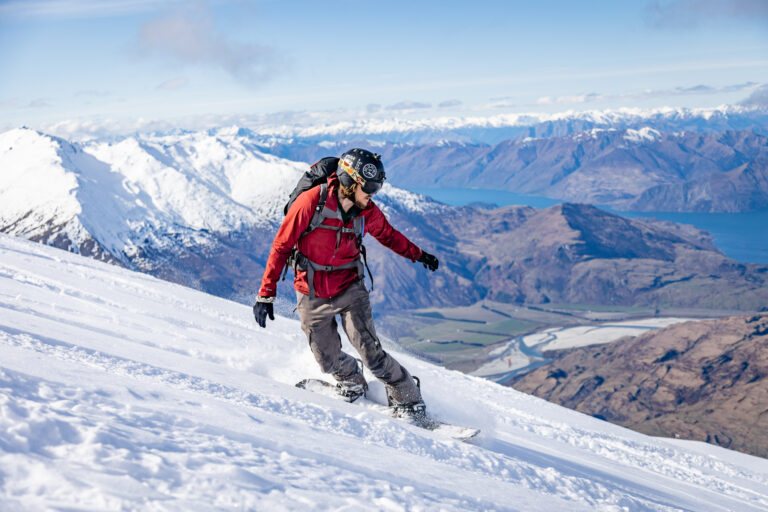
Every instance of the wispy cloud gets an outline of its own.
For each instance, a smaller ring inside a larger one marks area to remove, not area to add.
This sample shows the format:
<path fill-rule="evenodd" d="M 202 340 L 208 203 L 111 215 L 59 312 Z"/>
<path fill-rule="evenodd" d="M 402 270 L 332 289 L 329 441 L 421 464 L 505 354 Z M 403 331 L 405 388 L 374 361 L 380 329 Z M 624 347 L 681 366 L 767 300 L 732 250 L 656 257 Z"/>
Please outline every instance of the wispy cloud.
<path fill-rule="evenodd" d="M 28 105 L 28 107 L 33 108 L 44 108 L 49 107 L 52 105 L 45 99 L 41 98 L 39 99 L 35 99 L 31 101 Z"/>
<path fill-rule="evenodd" d="M 140 49 L 147 54 L 158 55 L 183 64 L 210 66 L 220 68 L 241 82 L 250 85 L 256 85 L 267 80 L 280 69 L 275 51 L 268 46 L 255 43 L 248 43 L 230 40 L 215 27 L 211 13 L 200 3 L 160 15 L 146 22 L 140 29 L 139 38 Z"/>
<path fill-rule="evenodd" d="M 410 101 L 403 101 L 386 107 L 387 110 L 405 110 L 426 109 L 431 108 L 432 104 L 420 102 Z"/>
<path fill-rule="evenodd" d="M 560 96 L 544 96 L 537 99 L 535 104 L 542 105 L 567 104 L 572 104 L 587 103 L 600 100 L 605 99 L 605 96 L 597 93 L 587 93 L 587 94 Z"/>
<path fill-rule="evenodd" d="M 9 98 L 11 99 L 0 100 L 0 109 L 10 109 L 19 107 L 20 103 L 21 103 L 19 99 L 17 98 Z"/>
<path fill-rule="evenodd" d="M 138 12 L 149 12 L 158 10 L 173 4 L 178 4 L 181 0 L 13 0 L 0 3 L 0 17 L 51 17 L 98 18 L 115 16 Z"/>
<path fill-rule="evenodd" d="M 751 95 L 738 104 L 745 106 L 768 107 L 768 85 L 763 85 L 755 90 Z"/>
<path fill-rule="evenodd" d="M 447 100 L 439 103 L 438 106 L 440 108 L 447 108 L 454 107 L 462 105 L 462 101 L 454 99 L 452 100 Z"/>
<path fill-rule="evenodd" d="M 108 96 L 112 94 L 110 91 L 104 90 L 82 90 L 75 93 L 75 97 L 98 98 L 104 97 Z"/>
<path fill-rule="evenodd" d="M 555 96 L 545 96 L 537 99 L 535 104 L 542 105 L 571 104 L 579 104 L 613 100 L 627 99 L 638 100 L 662 97 L 719 94 L 753 90 L 760 87 L 760 83 L 752 82 L 716 87 L 702 84 L 688 87 L 677 87 L 669 89 L 648 89 L 637 92 L 622 94 L 603 94 L 595 92 L 577 95 Z"/>
<path fill-rule="evenodd" d="M 156 87 L 157 90 L 178 90 L 183 88 L 189 83 L 189 79 L 185 77 L 180 77 L 172 79 L 163 82 Z"/>
<path fill-rule="evenodd" d="M 659 28 L 666 28 L 695 27 L 704 22 L 716 22 L 726 17 L 755 21 L 764 24 L 768 21 L 768 2 L 763 0 L 654 0 L 647 3 L 645 11 L 647 22 L 652 26 Z"/>

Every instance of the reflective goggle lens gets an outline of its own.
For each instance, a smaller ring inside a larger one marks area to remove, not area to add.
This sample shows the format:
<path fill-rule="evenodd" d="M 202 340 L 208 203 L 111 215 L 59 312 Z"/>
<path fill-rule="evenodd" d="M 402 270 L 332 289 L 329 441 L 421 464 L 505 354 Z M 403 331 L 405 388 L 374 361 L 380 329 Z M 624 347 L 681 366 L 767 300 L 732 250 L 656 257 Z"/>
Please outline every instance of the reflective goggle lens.
<path fill-rule="evenodd" d="M 367 181 L 362 186 L 362 190 L 367 194 L 374 195 L 383 187 L 383 182 Z"/>

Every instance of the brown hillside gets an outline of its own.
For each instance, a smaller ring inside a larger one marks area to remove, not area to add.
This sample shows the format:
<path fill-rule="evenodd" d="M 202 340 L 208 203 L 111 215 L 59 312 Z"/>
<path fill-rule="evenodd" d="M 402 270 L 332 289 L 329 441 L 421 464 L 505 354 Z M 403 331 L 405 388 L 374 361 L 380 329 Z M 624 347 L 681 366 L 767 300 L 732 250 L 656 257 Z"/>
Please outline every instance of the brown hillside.
<path fill-rule="evenodd" d="M 768 313 L 756 315 L 732 317 L 709 321 L 683 323 L 610 344 L 547 353 L 554 359 L 552 363 L 515 379 L 509 384 L 517 389 L 565 406 L 652 435 L 698 440 L 768 458 Z"/>

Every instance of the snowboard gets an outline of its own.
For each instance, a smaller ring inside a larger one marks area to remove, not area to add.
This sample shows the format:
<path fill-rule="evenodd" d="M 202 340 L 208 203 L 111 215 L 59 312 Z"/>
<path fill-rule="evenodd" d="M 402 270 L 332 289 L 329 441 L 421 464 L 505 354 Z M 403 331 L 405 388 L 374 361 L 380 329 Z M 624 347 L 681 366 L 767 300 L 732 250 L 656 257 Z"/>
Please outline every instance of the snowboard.
<path fill-rule="evenodd" d="M 450 438 L 461 441 L 466 441 L 476 436 L 480 433 L 479 429 L 450 424 L 428 416 L 425 421 L 419 421 L 405 420 L 411 424 Z M 335 398 L 342 399 L 344 398 L 336 392 L 336 386 L 326 381 L 319 379 L 310 378 L 302 380 L 295 385 L 296 387 L 328 396 Z M 384 414 L 391 415 L 391 411 L 387 405 L 381 404 L 371 399 L 364 395 L 355 401 Z"/>

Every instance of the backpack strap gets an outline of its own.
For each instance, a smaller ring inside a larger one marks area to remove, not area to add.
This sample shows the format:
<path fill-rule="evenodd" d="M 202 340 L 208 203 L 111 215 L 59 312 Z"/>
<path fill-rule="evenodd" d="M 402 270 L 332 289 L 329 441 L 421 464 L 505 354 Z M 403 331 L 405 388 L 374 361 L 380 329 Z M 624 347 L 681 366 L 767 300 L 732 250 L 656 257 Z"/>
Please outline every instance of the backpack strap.
<path fill-rule="evenodd" d="M 365 226 L 365 217 L 359 214 L 353 221 L 353 229 L 341 226 L 330 226 L 322 223 L 328 218 L 338 219 L 343 222 L 341 214 L 338 210 L 334 211 L 326 206 L 328 191 L 327 181 L 320 185 L 320 197 L 309 225 L 302 235 L 303 236 L 318 228 L 336 230 L 336 250 L 340 246 L 341 233 L 354 233 L 360 254 L 355 260 L 340 266 L 320 265 L 314 262 L 294 248 L 291 255 L 290 262 L 285 268 L 283 279 L 289 265 L 294 267 L 294 271 L 298 269 L 307 271 L 307 279 L 311 298 L 315 298 L 314 282 L 314 271 L 329 271 L 356 268 L 360 280 L 364 280 L 365 273 L 364 268 L 368 272 L 371 282 L 371 290 L 373 290 L 373 277 L 366 258 L 366 250 L 362 243 Z"/>
<path fill-rule="evenodd" d="M 326 206 L 328 191 L 327 181 L 320 185 L 319 200 L 318 204 L 315 209 L 313 216 L 308 227 L 303 234 L 306 234 L 320 226 L 325 219 L 326 210 L 330 211 Z"/>
<path fill-rule="evenodd" d="M 374 280 L 370 269 L 367 263 L 366 248 L 361 243 L 360 248 L 361 259 L 360 257 L 356 260 L 358 263 L 358 274 L 361 280 L 364 280 L 364 274 L 362 269 L 363 265 L 367 271 L 371 282 L 371 292 L 374 288 Z"/>

